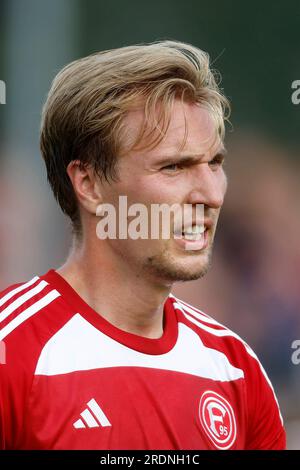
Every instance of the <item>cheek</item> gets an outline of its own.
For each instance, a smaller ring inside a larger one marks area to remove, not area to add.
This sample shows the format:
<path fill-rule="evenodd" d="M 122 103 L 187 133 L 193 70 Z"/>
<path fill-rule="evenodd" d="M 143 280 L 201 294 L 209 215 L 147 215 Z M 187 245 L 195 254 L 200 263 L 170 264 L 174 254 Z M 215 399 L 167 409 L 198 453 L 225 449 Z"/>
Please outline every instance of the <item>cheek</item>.
<path fill-rule="evenodd" d="M 165 203 L 169 201 L 174 201 L 174 198 L 178 197 L 178 189 L 173 184 L 168 185 L 161 182 L 159 177 L 155 176 L 139 182 L 138 179 L 133 185 L 127 188 L 128 201 L 129 199 L 133 202 L 140 202 L 144 203 L 148 205 L 152 203 Z"/>

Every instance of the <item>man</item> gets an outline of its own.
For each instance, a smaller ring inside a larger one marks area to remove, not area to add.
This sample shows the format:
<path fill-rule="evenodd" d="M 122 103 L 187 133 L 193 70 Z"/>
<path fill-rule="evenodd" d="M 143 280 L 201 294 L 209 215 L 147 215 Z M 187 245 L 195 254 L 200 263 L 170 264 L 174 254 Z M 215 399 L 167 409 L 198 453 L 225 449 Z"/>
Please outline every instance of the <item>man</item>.
<path fill-rule="evenodd" d="M 58 269 L 6 289 L 0 296 L 1 339 L 6 345 L 6 364 L 1 365 L 0 427 L 1 447 L 6 449 L 285 449 L 285 433 L 273 389 L 255 354 L 238 336 L 202 312 L 172 296 L 171 291 L 174 282 L 201 278 L 208 270 L 215 231 L 227 184 L 223 166 L 225 151 L 223 142 L 225 113 L 229 105 L 217 85 L 205 53 L 191 45 L 170 41 L 127 47 L 95 54 L 72 63 L 60 72 L 54 81 L 44 108 L 41 131 L 41 147 L 51 187 L 62 209 L 72 220 L 74 235 L 73 247 L 65 264 Z M 164 205 L 175 210 L 167 213 L 173 228 L 167 237 L 162 236 L 162 227 L 154 237 L 152 207 Z M 136 203 L 145 210 L 139 221 L 141 233 L 151 236 L 129 236 L 129 225 L 136 214 Z M 116 219 L 112 221 L 107 215 L 111 206 L 115 211 Z M 112 234 L 106 237 L 105 224 L 113 226 Z M 124 201 L 129 212 L 124 215 Z M 189 208 L 190 219 L 184 219 Z"/>

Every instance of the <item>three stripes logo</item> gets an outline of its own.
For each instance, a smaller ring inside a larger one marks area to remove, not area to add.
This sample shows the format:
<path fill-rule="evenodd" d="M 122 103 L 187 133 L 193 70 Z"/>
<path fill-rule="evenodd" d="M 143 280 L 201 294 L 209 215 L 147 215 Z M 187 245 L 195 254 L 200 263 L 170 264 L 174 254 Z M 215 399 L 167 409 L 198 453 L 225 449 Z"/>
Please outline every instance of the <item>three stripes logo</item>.
<path fill-rule="evenodd" d="M 111 426 L 111 424 L 103 411 L 98 404 L 94 398 L 87 403 L 87 408 L 80 414 L 81 418 L 77 420 L 77 421 L 73 423 L 73 427 L 76 429 L 88 428 L 103 427 L 107 427 Z"/>

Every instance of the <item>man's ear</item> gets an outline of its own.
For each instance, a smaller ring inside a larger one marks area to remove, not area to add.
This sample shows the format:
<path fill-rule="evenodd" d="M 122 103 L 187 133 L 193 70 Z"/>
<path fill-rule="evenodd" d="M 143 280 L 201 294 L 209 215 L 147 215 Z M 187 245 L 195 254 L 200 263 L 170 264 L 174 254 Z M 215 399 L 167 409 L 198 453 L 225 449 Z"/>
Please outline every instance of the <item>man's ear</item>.
<path fill-rule="evenodd" d="M 87 211 L 92 214 L 96 214 L 96 209 L 98 205 L 102 203 L 102 199 L 101 188 L 99 179 L 92 168 L 88 165 L 84 165 L 78 160 L 73 160 L 68 164 L 67 169 L 67 173 L 70 179 L 74 189 L 77 198 L 82 207 Z"/>

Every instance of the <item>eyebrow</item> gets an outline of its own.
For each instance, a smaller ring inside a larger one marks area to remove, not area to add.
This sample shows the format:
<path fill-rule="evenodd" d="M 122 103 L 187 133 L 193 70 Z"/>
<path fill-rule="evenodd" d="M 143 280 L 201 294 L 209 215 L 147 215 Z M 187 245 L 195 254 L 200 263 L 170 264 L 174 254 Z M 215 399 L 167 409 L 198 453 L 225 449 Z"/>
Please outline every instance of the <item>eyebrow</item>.
<path fill-rule="evenodd" d="M 195 162 L 199 160 L 205 156 L 205 154 L 190 154 L 186 155 L 174 154 L 169 154 L 171 155 L 166 155 L 160 156 L 160 158 L 157 162 L 158 165 L 166 165 L 169 163 L 173 161 L 177 161 L 181 163 L 191 163 Z M 211 158 L 213 159 L 220 156 L 224 158 L 227 154 L 228 153 L 225 147 L 223 147 Z"/>

